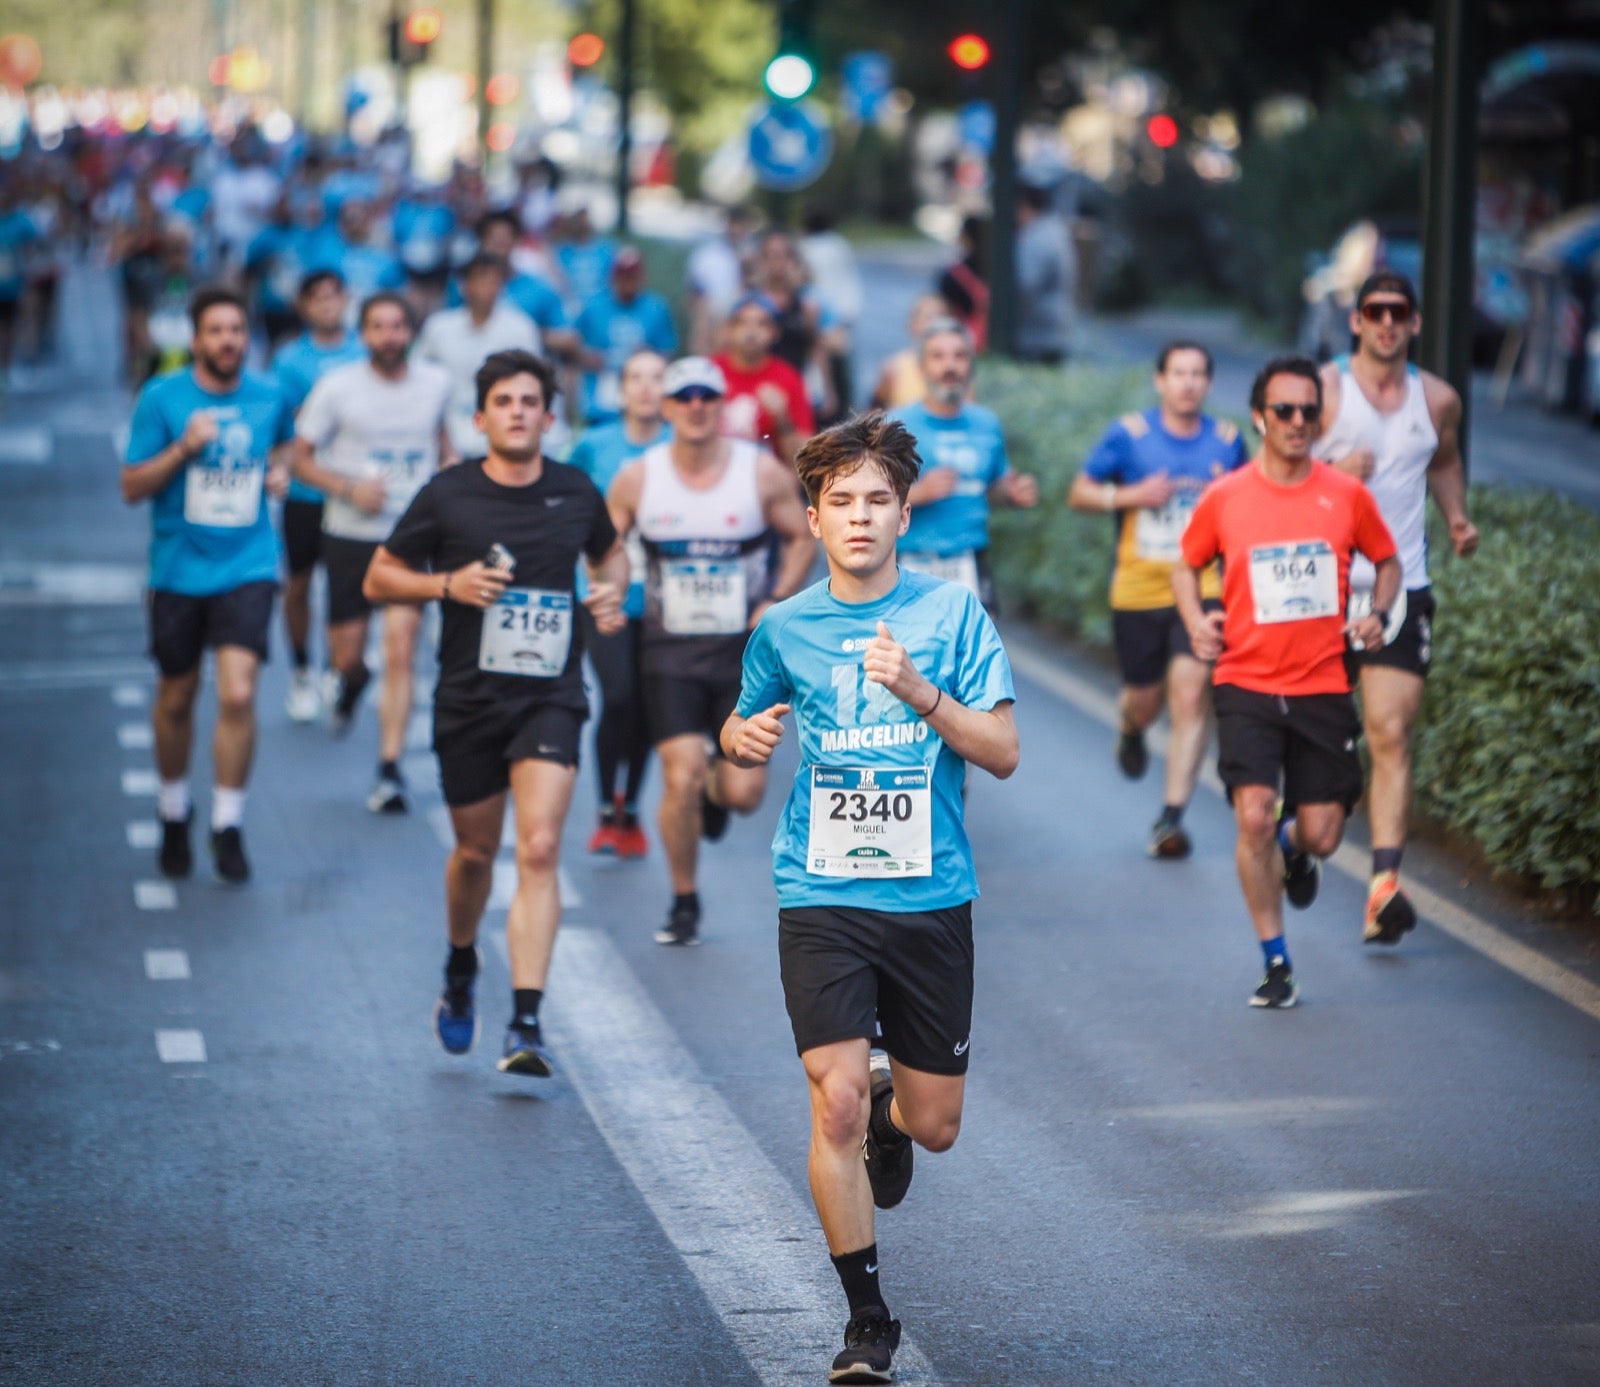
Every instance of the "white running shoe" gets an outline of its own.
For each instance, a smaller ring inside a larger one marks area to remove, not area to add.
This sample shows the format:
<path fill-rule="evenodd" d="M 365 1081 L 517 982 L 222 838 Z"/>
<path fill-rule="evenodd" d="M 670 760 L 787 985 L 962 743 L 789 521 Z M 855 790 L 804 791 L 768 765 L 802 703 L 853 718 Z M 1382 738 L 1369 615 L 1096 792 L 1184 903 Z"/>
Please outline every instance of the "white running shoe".
<path fill-rule="evenodd" d="M 318 677 L 310 668 L 294 670 L 286 702 L 287 715 L 293 723 L 306 724 L 316 721 L 322 711 L 322 699 Z"/>

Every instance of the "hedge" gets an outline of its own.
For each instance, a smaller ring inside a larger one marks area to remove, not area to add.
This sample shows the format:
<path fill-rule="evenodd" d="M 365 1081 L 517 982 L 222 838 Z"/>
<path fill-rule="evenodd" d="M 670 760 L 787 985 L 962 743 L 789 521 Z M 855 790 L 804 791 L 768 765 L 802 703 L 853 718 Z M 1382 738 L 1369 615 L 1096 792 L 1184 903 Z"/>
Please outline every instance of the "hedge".
<path fill-rule="evenodd" d="M 1546 493 L 1473 486 L 1469 506 L 1484 538 L 1477 557 L 1458 561 L 1430 504 L 1432 575 L 1438 607 L 1434 662 L 1416 742 L 1417 808 L 1473 841 L 1494 867 L 1529 879 L 1546 889 L 1595 894 L 1600 878 L 1600 519 L 1571 501 Z M 1064 499 L 1071 480 L 1104 428 L 1117 416 L 1150 403 L 1147 374 L 1076 365 L 1066 371 L 985 361 L 979 377 L 979 397 L 1001 414 L 1014 463 L 1039 477 L 1043 500 L 1035 512 L 1001 512 L 994 518 L 991 556 L 1000 593 L 1011 608 L 1074 634 L 1093 647 L 1109 646 L 1108 585 L 1114 538 L 1109 519 L 1068 511 Z"/>

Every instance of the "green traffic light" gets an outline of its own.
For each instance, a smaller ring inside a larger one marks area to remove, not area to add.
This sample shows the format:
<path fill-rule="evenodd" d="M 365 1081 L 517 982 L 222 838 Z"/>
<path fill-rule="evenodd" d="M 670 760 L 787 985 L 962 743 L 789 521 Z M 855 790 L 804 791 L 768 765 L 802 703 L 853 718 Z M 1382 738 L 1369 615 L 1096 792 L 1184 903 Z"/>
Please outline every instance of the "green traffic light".
<path fill-rule="evenodd" d="M 808 93 L 815 81 L 815 72 L 813 66 L 806 58 L 794 53 L 781 53 L 768 64 L 764 78 L 765 86 L 770 93 L 781 100 L 797 100 Z"/>

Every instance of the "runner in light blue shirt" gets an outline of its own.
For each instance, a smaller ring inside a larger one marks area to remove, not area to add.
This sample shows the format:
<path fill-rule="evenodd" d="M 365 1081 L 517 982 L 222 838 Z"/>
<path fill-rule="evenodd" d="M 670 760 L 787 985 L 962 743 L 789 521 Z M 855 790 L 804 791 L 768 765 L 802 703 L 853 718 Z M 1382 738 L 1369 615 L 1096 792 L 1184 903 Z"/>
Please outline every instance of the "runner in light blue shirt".
<path fill-rule="evenodd" d="M 927 391 L 921 401 L 893 412 L 914 437 L 925 470 L 911 491 L 911 525 L 900 546 L 901 564 L 965 585 L 988 606 L 993 602 L 987 559 L 989 515 L 993 503 L 1028 509 L 1038 503 L 1037 479 L 1011 470 L 998 417 L 991 410 L 970 401 L 974 350 L 969 332 L 954 319 L 944 318 L 932 322 L 920 338 L 920 364 Z"/>
<path fill-rule="evenodd" d="M 997 632 L 975 596 L 960 586 L 896 566 L 896 541 L 910 523 L 909 491 L 920 469 L 914 440 L 902 425 L 873 412 L 827 430 L 800 449 L 796 470 L 809 498 L 809 523 L 826 550 L 829 578 L 764 612 L 746 647 L 740 702 L 721 733 L 722 750 L 737 767 L 765 766 L 784 735 L 784 717 L 796 716 L 800 764 L 772 846 L 779 904 L 779 954 L 787 1007 L 811 1092 L 811 1186 L 851 1313 L 831 1378 L 887 1382 L 900 1333 L 880 1290 L 872 1208 L 897 1206 L 911 1182 L 913 1142 L 935 1152 L 949 1148 L 959 1130 L 970 1051 L 973 962 L 971 905 L 978 886 L 963 822 L 962 783 L 968 761 L 1003 778 L 1019 761 L 1011 671 Z"/>
<path fill-rule="evenodd" d="M 609 285 L 586 303 L 575 324 L 585 371 L 582 378 L 580 403 L 584 419 L 594 424 L 616 419 L 621 413 L 620 376 L 623 363 L 634 353 L 646 347 L 668 357 L 677 351 L 678 339 L 670 307 L 661 295 L 644 287 L 644 262 L 637 251 L 628 246 L 616 254 Z"/>

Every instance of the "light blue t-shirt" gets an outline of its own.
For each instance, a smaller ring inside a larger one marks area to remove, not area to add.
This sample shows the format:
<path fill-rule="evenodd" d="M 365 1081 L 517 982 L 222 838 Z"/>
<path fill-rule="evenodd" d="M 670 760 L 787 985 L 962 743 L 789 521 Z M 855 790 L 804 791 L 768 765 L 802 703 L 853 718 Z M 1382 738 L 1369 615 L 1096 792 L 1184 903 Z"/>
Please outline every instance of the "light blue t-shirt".
<path fill-rule="evenodd" d="M 989 487 L 1010 471 L 1000 421 L 993 411 L 975 404 L 965 404 L 954 418 L 940 418 L 919 402 L 891 413 L 914 436 L 925 472 L 937 468 L 952 468 L 961 478 L 952 494 L 935 502 L 913 505 L 909 529 L 898 545 L 903 553 L 947 556 L 988 547 Z"/>
<path fill-rule="evenodd" d="M 405 285 L 405 272 L 399 260 L 389 252 L 368 244 L 353 244 L 345 241 L 335 229 L 322 228 L 307 239 L 302 248 L 306 271 L 328 269 L 336 270 L 343 279 L 350 296 L 353 314 L 357 312 L 363 299 L 380 290 L 397 290 Z"/>
<path fill-rule="evenodd" d="M 198 384 L 191 368 L 153 379 L 139 394 L 131 424 L 126 460 L 129 465 L 148 461 L 181 437 L 192 415 L 203 410 L 214 413 L 219 425 L 217 437 L 152 498 L 151 589 L 208 597 L 256 581 L 277 581 L 279 562 L 278 542 L 262 485 L 272 449 L 292 437 L 293 417 L 275 380 L 247 371 L 233 392 L 213 395 Z M 202 523 L 212 519 L 227 520 L 224 524 Z"/>
<path fill-rule="evenodd" d="M 586 431 L 575 445 L 568 462 L 586 473 L 604 495 L 621 469 L 649 449 L 672 438 L 672 430 L 663 422 L 649 440 L 641 444 L 632 442 L 627 436 L 623 422 L 619 420 Z M 630 559 L 630 580 L 624 604 L 624 614 L 631 618 L 643 616 L 645 607 L 644 554 L 635 534 L 631 533 L 624 542 Z M 580 599 L 587 593 L 587 567 L 580 563 L 578 573 L 578 595 Z"/>
<path fill-rule="evenodd" d="M 556 257 L 567 286 L 569 304 L 582 305 L 607 288 L 617 251 L 615 243 L 604 237 L 595 237 L 583 243 L 561 242 L 555 248 Z"/>
<path fill-rule="evenodd" d="M 746 644 L 738 713 L 746 718 L 778 702 L 791 704 L 799 737 L 800 766 L 773 839 L 774 876 L 781 907 L 834 906 L 903 913 L 949 908 L 977 897 L 978 884 L 963 820 L 964 763 L 908 706 L 863 676 L 863 652 L 882 620 L 916 666 L 946 697 L 983 712 L 1015 698 L 1011 669 L 997 630 L 976 597 L 964 587 L 902 568 L 895 589 L 871 603 L 851 604 L 834 599 L 825 580 L 766 611 Z M 912 793 L 926 787 L 933 869 L 929 875 L 824 875 L 812 870 L 821 843 L 812 836 L 812 799 L 817 795 L 831 817 L 902 834 L 916 812 Z"/>
<path fill-rule="evenodd" d="M 0 302 L 14 302 L 20 299 L 25 285 L 24 264 L 27 247 L 38 238 L 38 231 L 32 219 L 25 212 L 14 210 L 0 215 Z"/>
<path fill-rule="evenodd" d="M 592 422 L 608 421 L 621 415 L 620 374 L 630 354 L 647 347 L 669 357 L 677 352 L 678 339 L 670 308 L 662 296 L 646 289 L 630 303 L 624 304 L 608 289 L 588 300 L 574 325 L 584 346 L 603 355 L 606 365 L 600 372 L 585 372 L 582 378 L 580 403 L 584 418 Z"/>
<path fill-rule="evenodd" d="M 366 349 L 355 333 L 346 333 L 338 344 L 330 347 L 320 346 L 309 332 L 280 347 L 273 361 L 273 371 L 292 417 L 296 415 L 318 379 L 330 369 L 366 357 Z M 324 498 L 321 492 L 294 477 L 290 482 L 288 499 L 319 504 Z"/>

